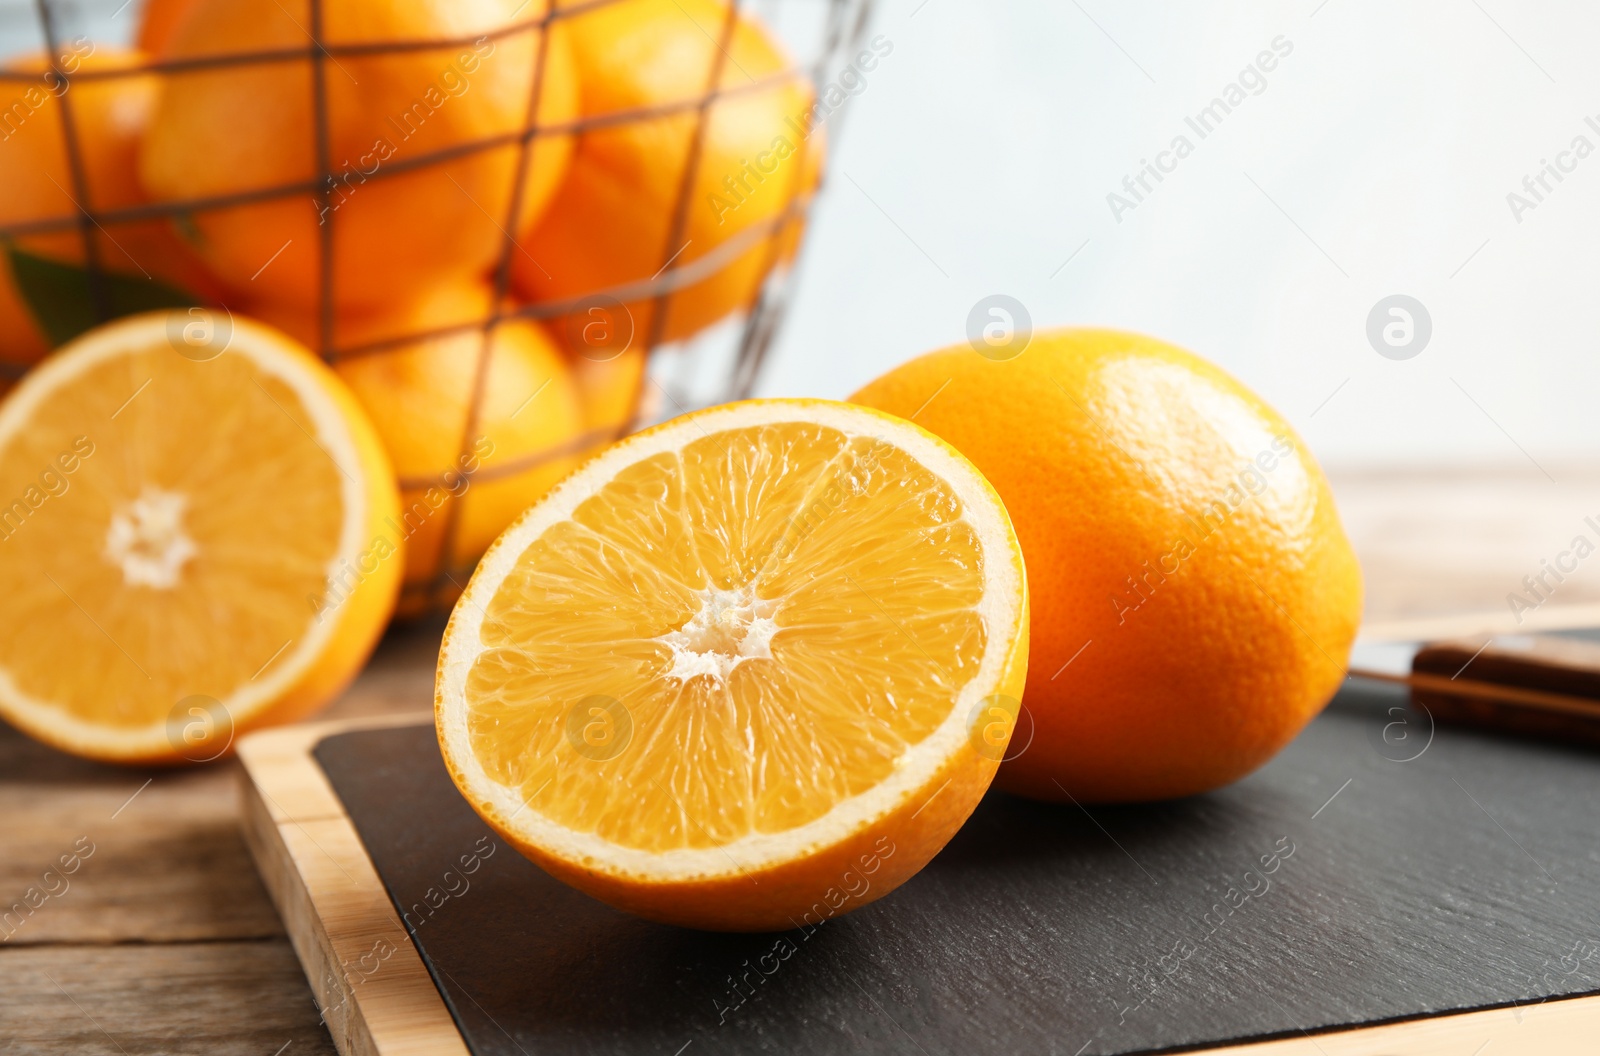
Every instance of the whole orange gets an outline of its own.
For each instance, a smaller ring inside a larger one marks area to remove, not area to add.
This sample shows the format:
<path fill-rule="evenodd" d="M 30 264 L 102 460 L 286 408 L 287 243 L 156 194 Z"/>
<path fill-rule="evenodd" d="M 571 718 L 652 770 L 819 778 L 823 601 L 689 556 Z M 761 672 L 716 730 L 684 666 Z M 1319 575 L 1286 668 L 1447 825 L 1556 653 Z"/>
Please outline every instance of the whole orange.
<path fill-rule="evenodd" d="M 1360 571 L 1319 466 L 1285 420 L 1230 375 L 1184 350 L 1151 338 L 1107 330 L 1074 329 L 1035 334 L 1020 354 L 961 345 L 916 358 L 863 387 L 852 400 L 910 418 L 950 442 L 985 473 L 1011 512 L 1027 563 L 1033 615 L 1025 710 L 996 784 L 1008 790 L 1046 800 L 1143 801 L 1206 792 L 1248 774 L 1278 751 L 1321 709 L 1341 682 L 1363 603 Z"/>
<path fill-rule="evenodd" d="M 84 266 L 86 242 L 94 246 L 97 264 L 116 286 L 103 291 L 108 309 L 125 311 L 154 305 L 127 304 L 127 291 L 151 280 L 194 295 L 197 303 L 213 298 L 219 288 L 163 220 L 117 221 L 103 219 L 88 225 L 92 238 L 86 239 L 78 207 L 97 212 L 133 207 L 147 201 L 135 178 L 135 158 L 155 100 L 156 78 L 137 72 L 144 54 L 80 42 L 64 49 L 59 60 L 67 79 L 56 73 L 42 54 L 8 62 L 6 69 L 38 75 L 36 81 L 5 83 L 0 103 L 0 225 L 55 220 L 65 226 L 12 239 L 8 248 L 44 263 L 59 311 L 62 289 L 83 308 L 82 324 L 97 322 L 92 293 L 84 276 L 49 268 L 49 264 Z M 10 252 L 0 252 L 0 362 L 18 372 L 46 354 L 53 342 L 19 287 Z M 62 98 L 69 90 L 83 181 L 81 189 L 73 178 L 62 119 Z M 126 70 L 126 76 L 72 82 L 75 72 L 103 74 Z"/>
<path fill-rule="evenodd" d="M 564 36 L 552 31 L 542 66 L 537 61 L 543 0 L 331 0 L 321 5 L 325 53 L 319 53 L 325 96 L 328 179 L 321 180 L 309 0 L 199 0 L 177 28 L 169 53 L 173 59 L 304 48 L 304 57 L 219 65 L 167 74 L 139 165 L 143 181 L 162 200 L 180 200 L 291 188 L 261 202 L 195 210 L 191 219 L 197 247 L 221 277 L 244 296 L 312 304 L 321 294 L 323 225 L 332 230 L 333 296 L 340 305 L 375 306 L 420 293 L 434 283 L 481 273 L 497 260 L 512 229 L 543 210 L 564 170 L 571 145 L 568 135 L 538 136 L 529 158 L 518 219 L 510 216 L 519 156 L 517 141 L 529 114 L 536 70 L 542 77 L 537 113 L 540 125 L 569 123 L 576 109 L 576 85 Z M 348 52 L 341 48 L 384 45 L 395 49 Z M 446 40 L 437 47 L 408 46 Z"/>
<path fill-rule="evenodd" d="M 720 45 L 728 9 L 724 0 L 623 0 L 574 15 L 569 22 L 583 120 L 603 122 L 581 134 L 566 178 L 543 219 L 528 227 L 513 273 L 519 294 L 533 301 L 559 301 L 626 284 L 647 282 L 664 270 L 702 262 L 710 273 L 669 296 L 659 338 L 669 342 L 692 334 L 747 305 L 770 268 L 793 254 L 801 232 L 798 221 L 775 225 L 794 199 L 814 189 L 821 171 L 823 140 L 807 119 L 814 95 L 809 84 L 758 22 L 739 15 L 725 54 Z M 638 342 L 651 337 L 654 301 L 629 298 L 627 303 Z M 725 94 L 706 108 L 703 139 L 695 150 L 698 102 L 714 82 Z M 689 165 L 694 164 L 681 229 L 673 236 L 680 191 Z"/>
<path fill-rule="evenodd" d="M 397 534 L 405 539 L 405 577 L 397 612 L 407 618 L 453 602 L 479 556 L 511 521 L 568 473 L 582 453 L 574 448 L 584 433 L 583 409 L 563 355 L 541 326 L 531 321 L 502 322 L 493 331 L 478 413 L 468 422 L 482 342 L 482 328 L 449 329 L 487 319 L 493 294 L 486 282 L 471 279 L 370 313 L 341 312 L 334 328 L 335 347 L 371 350 L 336 361 L 335 370 L 367 412 L 396 471 L 402 500 Z M 251 312 L 315 348 L 318 329 L 313 311 L 261 303 Z M 439 329 L 449 332 L 407 340 Z"/>

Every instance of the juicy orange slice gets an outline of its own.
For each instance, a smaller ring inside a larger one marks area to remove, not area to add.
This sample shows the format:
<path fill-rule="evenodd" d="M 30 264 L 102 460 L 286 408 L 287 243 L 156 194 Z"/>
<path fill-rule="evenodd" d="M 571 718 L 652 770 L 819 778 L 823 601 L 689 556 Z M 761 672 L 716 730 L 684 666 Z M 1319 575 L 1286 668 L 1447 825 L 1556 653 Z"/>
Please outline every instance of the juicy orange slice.
<path fill-rule="evenodd" d="M 507 530 L 486 555 L 451 617 L 440 660 L 436 714 L 445 761 L 466 797 L 491 825 L 547 871 L 605 901 L 656 920 L 719 929 L 786 928 L 855 908 L 903 883 L 941 848 L 981 799 L 1009 736 L 1025 674 L 1027 608 L 1022 557 L 1004 508 L 983 477 L 953 449 L 909 422 L 862 408 L 819 401 L 744 402 L 687 415 L 616 444 L 583 467 Z"/>
<path fill-rule="evenodd" d="M 140 315 L 92 331 L 31 372 L 0 407 L 0 617 L 0 715 L 28 733 L 72 752 L 108 760 L 171 761 L 215 758 L 244 728 L 297 716 L 329 699 L 359 670 L 391 611 L 403 566 L 391 525 L 399 505 L 390 469 L 372 427 L 334 375 L 295 342 L 258 324 L 197 311 Z"/>

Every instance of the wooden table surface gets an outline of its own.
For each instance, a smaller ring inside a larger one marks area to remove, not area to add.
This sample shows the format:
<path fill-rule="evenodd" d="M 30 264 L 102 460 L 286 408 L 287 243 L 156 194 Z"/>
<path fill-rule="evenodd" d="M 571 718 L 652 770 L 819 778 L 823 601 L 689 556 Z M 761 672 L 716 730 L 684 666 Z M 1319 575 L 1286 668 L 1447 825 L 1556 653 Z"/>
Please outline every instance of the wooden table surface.
<path fill-rule="evenodd" d="M 335 1052 L 285 934 L 237 829 L 237 763 L 188 770 L 152 771 L 106 767 L 63 756 L 0 725 L 0 906 L 18 899 L 64 856 L 80 854 L 80 867 L 7 939 L 0 939 L 0 1054 L 295 1056 Z M 1526 464 L 1470 471 L 1332 474 L 1344 519 L 1366 568 L 1369 620 L 1507 609 L 1507 596 L 1581 534 L 1600 544 L 1600 531 L 1583 522 L 1590 515 L 1600 524 L 1600 468 L 1549 465 L 1550 477 Z M 321 718 L 429 709 L 440 624 L 392 631 L 354 687 Z M 1550 603 L 1600 602 L 1599 556 L 1557 585 Z"/>

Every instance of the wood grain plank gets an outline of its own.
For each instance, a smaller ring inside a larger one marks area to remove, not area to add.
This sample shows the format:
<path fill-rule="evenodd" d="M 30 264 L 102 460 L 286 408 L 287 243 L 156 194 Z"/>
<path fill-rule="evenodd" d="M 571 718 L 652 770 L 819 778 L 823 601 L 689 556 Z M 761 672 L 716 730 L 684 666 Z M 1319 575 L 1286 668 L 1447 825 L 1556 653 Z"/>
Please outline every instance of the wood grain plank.
<path fill-rule="evenodd" d="M 179 942 L 283 936 L 283 927 L 265 892 L 241 834 L 238 802 L 239 764 L 234 759 L 188 770 L 139 769 L 98 764 L 63 754 L 0 724 L 0 889 L 0 946 L 60 942 Z M 366 671 L 327 714 L 350 717 L 431 710 L 433 671 L 442 624 L 436 620 L 397 628 L 387 635 Z M 69 875 L 62 872 L 78 848 L 92 849 Z"/>
<path fill-rule="evenodd" d="M 1590 516 L 1600 523 L 1600 466 L 1548 463 L 1549 477 L 1527 463 L 1449 468 L 1331 468 L 1328 474 L 1344 524 L 1366 573 L 1366 620 L 1373 621 L 1473 612 L 1508 613 L 1506 594 L 1523 590 L 1522 577 L 1541 572 L 1541 562 L 1569 548 L 1575 536 L 1583 534 L 1600 547 L 1600 531 L 1585 523 Z M 1566 605 L 1600 602 L 1600 560 L 1587 560 L 1555 586 L 1550 603 Z"/>
<path fill-rule="evenodd" d="M 332 1056 L 335 1052 L 288 940 L 277 938 L 264 941 L 190 944 L 0 948 L 0 1052 L 10 1056 L 142 1056 L 146 1054 L 214 1056 Z"/>
<path fill-rule="evenodd" d="M 0 982 L 0 1054 L 209 1053 L 269 1056 L 288 1041 L 284 1056 L 335 1053 L 307 982 L 244 841 L 237 788 L 241 769 L 234 759 L 191 770 L 135 769 L 98 764 L 60 753 L 0 723 L 0 921 Z M 433 668 L 441 626 L 437 621 L 391 630 L 363 674 L 329 713 L 369 716 L 431 707 Z M 47 970 L 115 1037 L 110 1041 L 46 978 Z M 62 875 L 62 857 L 80 854 L 74 873 Z"/>
<path fill-rule="evenodd" d="M 9 730 L 0 730 L 0 881 L 0 944 L 185 941 L 259 938 L 283 934 L 237 829 L 236 762 L 191 771 L 151 771 L 98 767 L 64 757 Z"/>

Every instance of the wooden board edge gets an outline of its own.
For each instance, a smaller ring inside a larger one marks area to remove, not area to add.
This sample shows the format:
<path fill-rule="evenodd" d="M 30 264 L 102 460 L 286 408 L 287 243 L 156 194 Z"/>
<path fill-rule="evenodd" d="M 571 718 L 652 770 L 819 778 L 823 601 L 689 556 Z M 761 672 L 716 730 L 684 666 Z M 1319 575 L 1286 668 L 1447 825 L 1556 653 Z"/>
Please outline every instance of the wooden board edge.
<path fill-rule="evenodd" d="M 1600 994 L 1548 1000 L 1535 1004 L 1449 1013 L 1435 1016 L 1264 1041 L 1242 1043 L 1181 1051 L 1212 1056 L 1469 1056 L 1479 1052 L 1501 1056 L 1545 1056 L 1593 1052 L 1594 1039 L 1600 1035 Z"/>
<path fill-rule="evenodd" d="M 327 736 L 352 730 L 432 722 L 429 714 L 299 725 L 264 731 L 243 739 L 239 746 L 243 834 L 269 894 L 282 919 L 336 1047 L 343 1056 L 470 1056 L 456 1024 L 400 919 L 353 825 L 310 753 Z M 274 804 L 294 802 L 302 809 L 292 816 Z M 315 770 L 316 781 L 303 783 L 308 770 Z"/>
<path fill-rule="evenodd" d="M 354 730 L 384 728 L 433 723 L 432 711 L 419 711 L 396 714 L 293 724 L 263 729 L 242 737 L 236 748 L 237 756 L 258 787 L 266 792 L 268 809 L 274 821 L 303 820 L 318 817 L 344 815 L 342 806 L 311 754 L 316 745 L 327 737 Z"/>

